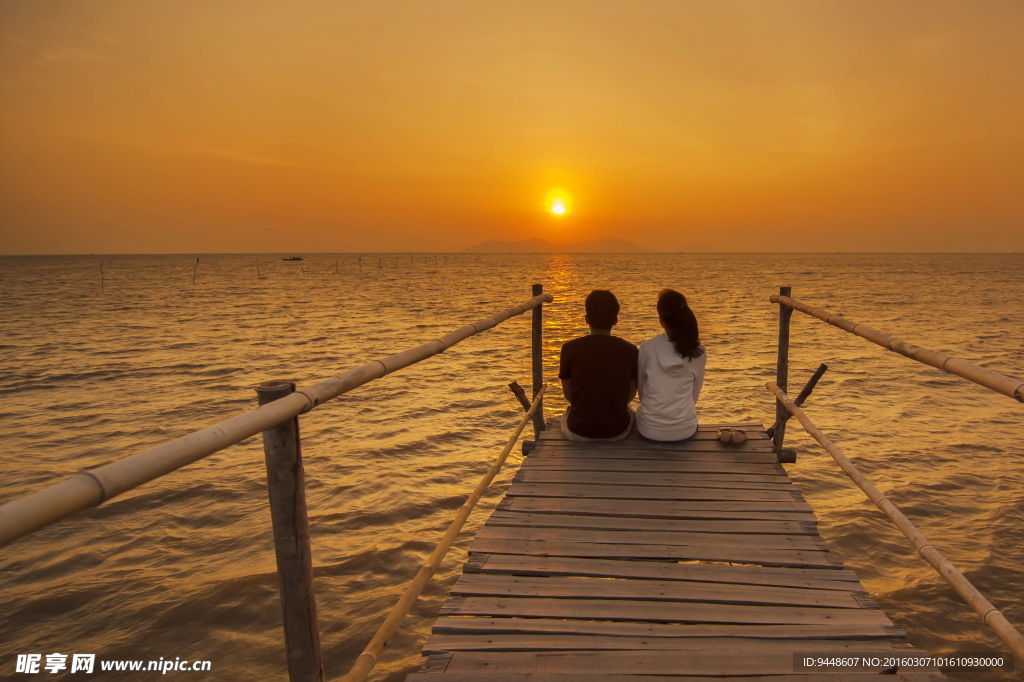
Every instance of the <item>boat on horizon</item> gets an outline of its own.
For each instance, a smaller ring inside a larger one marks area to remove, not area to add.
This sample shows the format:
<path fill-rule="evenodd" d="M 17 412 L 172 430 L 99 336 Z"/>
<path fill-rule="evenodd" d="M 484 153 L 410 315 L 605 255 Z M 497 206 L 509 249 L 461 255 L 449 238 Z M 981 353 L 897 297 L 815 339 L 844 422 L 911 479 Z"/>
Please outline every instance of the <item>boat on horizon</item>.
<path fill-rule="evenodd" d="M 304 261 L 303 257 L 299 256 L 291 256 L 287 257 L 282 257 L 283 262 L 284 261 Z"/>

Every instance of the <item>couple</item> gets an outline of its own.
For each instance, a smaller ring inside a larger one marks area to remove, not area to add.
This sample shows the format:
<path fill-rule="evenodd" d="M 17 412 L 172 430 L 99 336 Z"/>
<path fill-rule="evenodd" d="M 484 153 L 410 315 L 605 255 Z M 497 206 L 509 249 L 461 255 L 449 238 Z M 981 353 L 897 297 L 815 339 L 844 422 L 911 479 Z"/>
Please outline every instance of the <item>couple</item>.
<path fill-rule="evenodd" d="M 703 383 L 706 359 L 705 349 L 700 343 L 697 322 L 683 295 L 671 289 L 664 289 L 658 294 L 657 307 L 659 323 L 665 332 L 642 343 L 639 348 L 625 340 L 611 335 L 612 328 L 618 321 L 619 305 L 615 296 L 608 290 L 593 290 L 585 300 L 586 321 L 591 334 L 566 342 L 561 349 L 559 377 L 569 406 L 561 421 L 562 434 L 571 441 L 621 440 L 629 434 L 635 423 L 638 434 L 646 440 L 667 442 L 687 440 L 696 434 L 698 422 L 695 404 Z M 628 406 L 639 389 L 640 405 L 635 413 Z"/>

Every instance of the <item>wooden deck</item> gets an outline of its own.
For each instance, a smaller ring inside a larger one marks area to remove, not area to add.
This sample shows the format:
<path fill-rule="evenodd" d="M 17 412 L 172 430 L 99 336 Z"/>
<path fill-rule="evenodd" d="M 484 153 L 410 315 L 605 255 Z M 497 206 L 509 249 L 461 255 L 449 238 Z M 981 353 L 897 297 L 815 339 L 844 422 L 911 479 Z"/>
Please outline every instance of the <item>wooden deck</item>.
<path fill-rule="evenodd" d="M 717 426 L 702 427 L 697 438 L 684 444 L 654 444 L 635 437 L 616 443 L 577 444 L 563 440 L 556 427 L 548 429 L 523 464 L 507 494 L 472 543 L 469 558 L 424 647 L 425 666 L 407 678 L 411 682 L 639 680 L 755 679 L 760 680 L 847 680 L 885 671 L 885 665 L 853 672 L 797 669 L 794 659 L 891 653 L 906 655 L 925 654 L 907 644 L 904 632 L 892 623 L 818 534 L 816 518 L 772 452 L 764 427 L 744 425 L 751 437 L 743 446 L 722 446 L 715 437 Z M 916 669 L 883 679 L 942 680 L 936 669 Z"/>

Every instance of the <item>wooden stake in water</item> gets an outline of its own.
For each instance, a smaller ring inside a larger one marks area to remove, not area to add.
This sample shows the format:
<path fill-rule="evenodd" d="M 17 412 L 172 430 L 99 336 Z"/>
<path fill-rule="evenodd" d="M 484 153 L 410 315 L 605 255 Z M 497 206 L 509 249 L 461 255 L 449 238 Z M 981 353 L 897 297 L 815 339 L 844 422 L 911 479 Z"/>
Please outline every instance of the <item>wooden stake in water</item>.
<path fill-rule="evenodd" d="M 100 266 L 101 280 L 101 294 L 104 293 L 105 288 L 104 275 L 104 261 L 101 260 Z"/>
<path fill-rule="evenodd" d="M 337 276 L 338 272 L 338 260 L 336 257 L 335 266 L 335 273 Z"/>
<path fill-rule="evenodd" d="M 262 275 L 261 274 L 259 261 L 257 258 L 256 263 L 258 279 L 262 279 Z"/>
<path fill-rule="evenodd" d="M 194 268 L 192 284 L 194 285 L 196 280 L 196 274 L 200 259 L 197 256 L 196 262 Z"/>
<path fill-rule="evenodd" d="M 362 255 L 360 255 L 358 260 L 359 262 L 359 272 L 362 272 Z"/>
<path fill-rule="evenodd" d="M 263 432 L 267 477 L 276 557 L 279 577 L 289 675 L 291 682 L 321 682 L 325 679 L 317 620 L 303 467 L 298 419 L 293 417 Z M 257 387 L 259 405 L 265 405 L 293 393 L 296 385 L 290 381 L 271 381 Z"/>

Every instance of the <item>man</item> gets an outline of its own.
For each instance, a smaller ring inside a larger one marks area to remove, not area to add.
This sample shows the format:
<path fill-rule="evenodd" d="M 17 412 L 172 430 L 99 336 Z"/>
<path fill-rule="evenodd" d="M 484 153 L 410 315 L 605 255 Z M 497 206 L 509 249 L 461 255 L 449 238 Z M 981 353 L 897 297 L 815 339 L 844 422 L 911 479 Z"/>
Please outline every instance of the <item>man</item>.
<path fill-rule="evenodd" d="M 561 350 L 559 376 L 569 408 L 562 418 L 561 427 L 564 437 L 574 441 L 603 440 L 619 440 L 627 436 L 633 424 L 633 411 L 627 406 L 637 393 L 638 350 L 635 345 L 611 334 L 612 327 L 618 322 L 619 305 L 615 296 L 608 290 L 593 290 L 585 300 L 586 321 L 590 329 L 590 334 L 564 343 Z"/>

